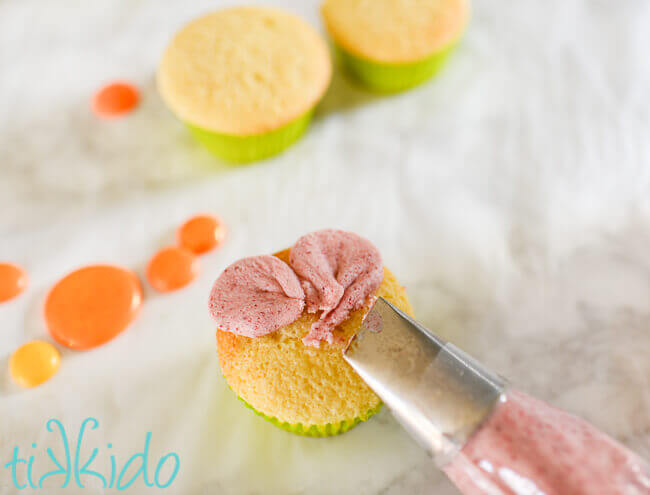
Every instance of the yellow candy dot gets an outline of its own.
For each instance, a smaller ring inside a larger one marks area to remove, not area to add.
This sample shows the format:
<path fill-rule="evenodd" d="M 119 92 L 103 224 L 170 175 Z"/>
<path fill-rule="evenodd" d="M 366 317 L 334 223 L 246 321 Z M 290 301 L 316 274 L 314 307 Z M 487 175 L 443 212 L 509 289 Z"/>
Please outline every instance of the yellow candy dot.
<path fill-rule="evenodd" d="M 11 356 L 9 363 L 10 373 L 13 380 L 19 385 L 25 387 L 34 387 L 50 379 L 57 371 L 60 365 L 60 353 L 54 346 L 46 342 L 40 341 L 32 341 L 18 348 Z"/>

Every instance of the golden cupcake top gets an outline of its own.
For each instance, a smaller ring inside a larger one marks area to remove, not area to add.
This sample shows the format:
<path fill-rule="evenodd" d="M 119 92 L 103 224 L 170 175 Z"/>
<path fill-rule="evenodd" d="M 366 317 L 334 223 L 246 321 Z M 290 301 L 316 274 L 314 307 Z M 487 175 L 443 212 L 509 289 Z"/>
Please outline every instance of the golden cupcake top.
<path fill-rule="evenodd" d="M 328 31 L 336 43 L 344 50 L 359 57 L 379 62 L 396 64 L 414 62 L 435 54 L 456 40 L 462 32 L 469 18 L 469 6 L 467 0 L 374 0 L 370 2 L 363 0 L 325 0 L 322 7 L 322 12 Z"/>
<path fill-rule="evenodd" d="M 158 87 L 164 101 L 180 119 L 195 126 L 218 133 L 242 136 L 266 133 L 289 123 L 309 111 L 323 97 L 331 78 L 331 61 L 326 43 L 312 27 L 295 15 L 273 8 L 247 7 L 221 10 L 192 21 L 178 32 L 168 46 L 161 61 L 157 77 Z"/>
<path fill-rule="evenodd" d="M 217 329 L 217 349 L 223 374 L 233 391 L 257 410 L 268 416 L 277 418 L 281 421 L 306 426 L 332 424 L 365 416 L 380 405 L 380 400 L 345 361 L 342 356 L 342 349 L 347 341 L 359 330 L 362 321 L 373 302 L 369 300 L 360 308 L 351 312 L 348 318 L 337 327 L 338 338 L 332 344 L 324 342 L 319 349 L 303 344 L 303 339 L 310 331 L 318 316 L 305 310 L 298 319 L 274 332 L 258 338 L 252 338 Z M 411 315 L 412 310 L 404 289 L 389 270 L 385 269 L 383 279 L 374 295 L 383 297 Z M 289 262 L 289 249 L 274 255 L 284 262 Z"/>

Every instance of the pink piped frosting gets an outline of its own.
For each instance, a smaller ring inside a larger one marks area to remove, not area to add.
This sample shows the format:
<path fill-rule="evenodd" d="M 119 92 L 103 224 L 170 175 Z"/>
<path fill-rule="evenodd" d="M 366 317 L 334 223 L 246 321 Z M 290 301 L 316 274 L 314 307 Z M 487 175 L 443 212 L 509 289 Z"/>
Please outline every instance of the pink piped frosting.
<path fill-rule="evenodd" d="M 214 284 L 210 297 L 210 309 L 213 319 L 221 330 L 250 337 L 261 337 L 295 321 L 306 306 L 309 313 L 322 312 L 303 340 L 304 344 L 318 347 L 322 341 L 334 343 L 333 330 L 347 319 L 352 311 L 359 309 L 378 288 L 383 278 L 383 264 L 378 250 L 367 240 L 353 233 L 329 229 L 315 232 L 301 237 L 290 251 L 289 265 L 273 256 L 258 256 L 239 260 L 225 270 Z"/>
<path fill-rule="evenodd" d="M 216 281 L 212 289 L 209 302 L 210 312 L 217 325 L 221 330 L 249 337 L 261 337 L 295 321 L 304 310 L 304 292 L 296 275 L 288 265 L 274 256 L 264 255 L 242 259 L 227 267 Z"/>
<path fill-rule="evenodd" d="M 333 330 L 348 318 L 351 312 L 362 307 L 367 297 L 376 291 L 383 278 L 383 266 L 380 254 L 373 244 L 354 233 L 328 229 L 308 234 L 300 238 L 291 250 L 289 262 L 300 279 L 306 298 L 307 311 L 311 313 L 322 311 L 318 321 L 313 324 L 309 333 L 304 337 L 303 342 L 308 345 L 319 346 L 321 341 L 333 342 Z"/>

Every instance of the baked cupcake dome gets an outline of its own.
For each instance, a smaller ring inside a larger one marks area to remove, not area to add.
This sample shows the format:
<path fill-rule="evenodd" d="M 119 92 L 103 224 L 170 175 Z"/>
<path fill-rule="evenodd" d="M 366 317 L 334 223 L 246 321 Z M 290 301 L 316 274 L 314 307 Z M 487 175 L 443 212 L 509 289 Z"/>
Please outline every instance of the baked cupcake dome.
<path fill-rule="evenodd" d="M 331 78 L 331 61 L 326 43 L 313 28 L 297 16 L 277 9 L 262 7 L 243 7 L 226 9 L 209 14 L 191 22 L 179 31 L 169 44 L 162 58 L 157 77 L 159 91 L 166 104 L 182 120 L 188 124 L 194 135 L 219 156 L 232 161 L 247 161 L 261 158 L 280 151 L 297 139 L 307 126 L 312 110 L 325 93 Z"/>
<path fill-rule="evenodd" d="M 304 312 L 297 320 L 263 337 L 251 338 L 217 330 L 217 350 L 222 371 L 229 386 L 242 400 L 259 414 L 285 430 L 308 436 L 326 436 L 342 433 L 379 411 L 381 401 L 342 358 L 342 350 L 346 342 L 359 329 L 363 318 L 369 309 L 370 301 L 366 301 L 364 307 L 351 313 L 350 317 L 337 328 L 337 336 L 341 337 L 340 342 L 333 344 L 322 343 L 320 348 L 305 346 L 302 340 L 317 319 L 317 315 Z M 404 289 L 388 270 L 384 268 L 384 278 L 375 294 L 385 298 L 407 313 L 412 314 L 412 310 Z M 289 249 L 275 255 L 288 264 L 289 258 Z"/>
<path fill-rule="evenodd" d="M 371 8 L 364 0 L 325 0 L 322 6 L 322 13 L 327 30 L 338 49 L 342 62 L 353 76 L 370 89 L 381 91 L 398 91 L 420 83 L 436 73 L 462 34 L 469 19 L 469 6 L 467 0 L 374 0 Z"/>

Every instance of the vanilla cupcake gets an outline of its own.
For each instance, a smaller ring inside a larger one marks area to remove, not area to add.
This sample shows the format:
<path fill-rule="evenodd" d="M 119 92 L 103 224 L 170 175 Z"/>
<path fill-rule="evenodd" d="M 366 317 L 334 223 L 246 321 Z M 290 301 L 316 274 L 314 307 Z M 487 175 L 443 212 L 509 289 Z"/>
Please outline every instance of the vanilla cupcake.
<path fill-rule="evenodd" d="M 297 16 L 277 9 L 262 7 L 243 7 L 220 10 L 192 21 L 178 32 L 169 44 L 161 61 L 157 77 L 159 92 L 167 105 L 177 117 L 186 123 L 195 137 L 221 158 L 237 162 L 256 160 L 278 153 L 294 142 L 307 128 L 314 108 L 326 91 L 331 78 L 331 63 L 327 45 L 314 29 Z"/>
<path fill-rule="evenodd" d="M 222 371 L 229 386 L 245 404 L 261 416 L 287 431 L 310 436 L 328 436 L 344 432 L 378 412 L 381 401 L 342 358 L 342 349 L 359 329 L 363 319 L 376 298 L 383 297 L 407 313 L 413 313 L 404 289 L 383 265 L 379 253 L 371 243 L 355 234 L 333 230 L 323 230 L 302 237 L 291 249 L 276 254 L 242 259 L 226 269 L 216 281 L 210 297 L 210 311 L 217 325 L 217 350 Z"/>
<path fill-rule="evenodd" d="M 322 6 L 322 13 L 326 27 L 338 50 L 343 64 L 354 77 L 369 89 L 388 92 L 406 89 L 426 80 L 437 72 L 463 33 L 469 18 L 469 8 L 467 0 L 375 0 L 370 3 L 363 0 L 326 0 Z"/>

